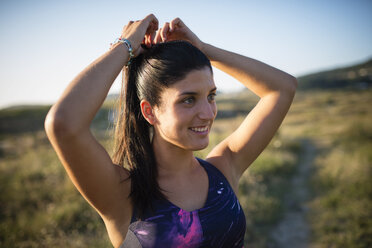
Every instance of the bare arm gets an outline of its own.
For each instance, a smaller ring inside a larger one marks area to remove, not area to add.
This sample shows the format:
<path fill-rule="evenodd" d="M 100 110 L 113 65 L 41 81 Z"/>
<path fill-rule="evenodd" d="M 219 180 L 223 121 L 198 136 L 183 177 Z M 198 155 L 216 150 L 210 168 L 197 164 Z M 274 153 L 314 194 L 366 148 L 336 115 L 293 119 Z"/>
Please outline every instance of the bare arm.
<path fill-rule="evenodd" d="M 89 203 L 103 216 L 107 219 L 120 219 L 129 220 L 129 202 L 127 198 L 130 190 L 130 183 L 126 182 L 122 183 L 123 179 L 128 178 L 128 172 L 122 168 L 113 164 L 108 153 L 93 136 L 89 128 L 91 122 L 105 99 L 114 80 L 128 60 L 129 56 L 127 48 L 122 44 L 116 44 L 107 52 L 93 62 L 73 79 L 57 102 L 52 106 L 45 120 L 45 129 L 49 139 L 73 183 Z M 140 45 L 145 37 L 146 41 L 156 31 L 158 23 L 155 16 L 150 15 L 140 21 L 131 22 L 123 28 L 122 37 L 129 39 L 137 56 L 141 51 Z"/>
<path fill-rule="evenodd" d="M 50 141 L 73 183 L 90 204 L 95 207 L 100 214 L 104 215 L 111 211 L 107 203 L 115 199 L 108 199 L 107 191 L 114 190 L 114 184 L 117 191 L 120 179 L 115 172 L 116 167 L 112 163 L 111 159 L 108 154 L 94 137 L 89 128 L 91 122 L 104 100 L 112 83 L 124 64 L 128 58 L 128 54 L 124 46 L 118 46 L 103 55 L 92 63 L 77 76 L 68 86 L 59 100 L 51 108 L 46 118 L 45 125 L 46 132 Z M 125 192 L 117 192 L 111 195 L 116 195 Z M 112 183 L 105 183 L 109 181 Z"/>
<path fill-rule="evenodd" d="M 248 115 L 238 129 L 212 150 L 208 157 L 215 161 L 220 160 L 227 160 L 226 164 L 232 164 L 232 180 L 237 183 L 240 177 L 249 166 L 258 156 L 268 144 L 281 124 L 292 102 L 297 85 L 296 79 L 292 76 L 284 72 L 256 60 L 237 54 L 220 49 L 208 44 L 203 44 L 202 50 L 209 58 L 214 66 L 231 75 L 260 97 L 260 101 Z"/>

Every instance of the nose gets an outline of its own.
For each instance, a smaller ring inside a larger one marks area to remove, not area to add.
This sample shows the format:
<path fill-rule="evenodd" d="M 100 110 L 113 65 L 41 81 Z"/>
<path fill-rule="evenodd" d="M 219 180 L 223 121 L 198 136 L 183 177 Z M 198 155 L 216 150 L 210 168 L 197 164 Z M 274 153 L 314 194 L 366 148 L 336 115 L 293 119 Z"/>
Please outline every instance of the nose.
<path fill-rule="evenodd" d="M 205 120 L 212 120 L 215 118 L 217 110 L 216 104 L 217 103 L 213 102 L 212 103 L 207 101 L 202 103 L 199 109 L 198 116 L 200 119 Z"/>

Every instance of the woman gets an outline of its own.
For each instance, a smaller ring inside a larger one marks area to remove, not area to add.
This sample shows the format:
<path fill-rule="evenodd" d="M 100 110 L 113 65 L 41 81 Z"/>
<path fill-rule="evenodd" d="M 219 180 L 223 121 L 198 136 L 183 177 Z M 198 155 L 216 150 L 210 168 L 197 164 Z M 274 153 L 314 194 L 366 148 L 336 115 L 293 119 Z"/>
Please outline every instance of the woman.
<path fill-rule="evenodd" d="M 123 29 L 120 42 L 113 44 L 111 49 L 82 71 L 69 85 L 60 99 L 50 109 L 45 122 L 45 129 L 51 142 L 74 185 L 104 220 L 113 247 L 243 247 L 245 219 L 235 194 L 238 190 L 239 178 L 267 145 L 280 125 L 292 102 L 297 84 L 294 77 L 258 61 L 203 43 L 178 17 L 158 30 L 158 20 L 151 14 L 142 20 L 128 23 Z M 204 161 L 194 157 L 192 152 L 208 146 L 208 135 L 217 111 L 214 99 L 216 91 L 210 62 L 214 66 L 231 75 L 260 97 L 260 101 L 235 131 L 213 149 Z M 125 65 L 125 84 L 121 96 L 124 102 L 119 112 L 116 130 L 116 149 L 113 160 L 90 132 L 89 126 L 106 97 L 114 80 Z"/>

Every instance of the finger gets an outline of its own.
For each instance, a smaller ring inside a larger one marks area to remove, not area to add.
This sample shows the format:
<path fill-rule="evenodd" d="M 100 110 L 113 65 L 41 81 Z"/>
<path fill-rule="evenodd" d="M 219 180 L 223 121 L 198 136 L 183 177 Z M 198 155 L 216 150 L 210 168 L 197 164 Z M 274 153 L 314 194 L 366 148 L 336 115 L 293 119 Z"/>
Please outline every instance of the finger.
<path fill-rule="evenodd" d="M 150 23 L 149 26 L 147 26 L 145 33 L 146 36 L 147 34 L 150 38 L 150 44 L 152 43 L 155 38 L 156 34 L 157 29 L 158 31 L 158 26 L 156 24 L 152 23 Z"/>
<path fill-rule="evenodd" d="M 150 47 L 151 47 L 154 42 L 153 42 L 155 37 L 155 33 L 150 33 L 152 34 L 149 34 L 148 42 Z"/>
<path fill-rule="evenodd" d="M 163 42 L 165 42 L 167 39 L 167 34 L 169 30 L 169 24 L 170 23 L 166 22 L 163 27 L 160 34 Z"/>
<path fill-rule="evenodd" d="M 162 29 L 162 28 L 159 30 L 158 30 L 154 39 L 154 43 L 156 44 L 161 42 L 162 39 L 160 34 Z"/>
<path fill-rule="evenodd" d="M 152 14 L 150 14 L 143 19 L 145 22 L 146 20 L 147 25 L 155 30 L 159 29 L 158 28 L 158 23 L 159 23 L 157 18 Z M 152 32 L 152 31 L 153 30 L 149 31 Z"/>
<path fill-rule="evenodd" d="M 148 21 L 156 20 L 157 23 L 158 21 L 158 20 L 155 16 L 155 15 L 151 13 L 152 14 L 147 15 L 144 19 L 143 17 L 143 20 L 150 20 Z"/>
<path fill-rule="evenodd" d="M 151 34 L 150 38 L 151 36 L 151 44 L 155 44 L 156 33 L 155 29 Z"/>
<path fill-rule="evenodd" d="M 124 32 L 130 25 L 134 23 L 133 21 L 129 21 L 127 25 L 124 26 L 122 31 Z"/>
<path fill-rule="evenodd" d="M 150 42 L 151 44 L 155 44 L 154 43 L 156 36 L 156 31 L 158 30 L 154 28 L 157 26 L 154 26 L 154 23 L 150 32 L 149 31 Z"/>
<path fill-rule="evenodd" d="M 148 49 L 149 48 L 151 47 L 151 35 L 146 35 L 145 38 L 145 43 Z"/>
<path fill-rule="evenodd" d="M 147 48 L 148 46 L 147 39 L 147 35 L 145 35 L 144 38 L 144 43 Z"/>
<path fill-rule="evenodd" d="M 156 30 L 158 29 L 158 21 L 156 17 L 152 14 L 150 14 L 143 19 L 138 21 L 139 23 L 138 29 L 142 31 L 139 31 L 142 33 L 143 37 L 152 33 Z M 145 44 L 147 44 L 146 38 L 145 40 Z"/>
<path fill-rule="evenodd" d="M 175 30 L 176 26 L 182 26 L 183 23 L 180 18 L 176 17 L 178 18 L 173 19 L 170 24 L 170 32 L 173 32 Z"/>

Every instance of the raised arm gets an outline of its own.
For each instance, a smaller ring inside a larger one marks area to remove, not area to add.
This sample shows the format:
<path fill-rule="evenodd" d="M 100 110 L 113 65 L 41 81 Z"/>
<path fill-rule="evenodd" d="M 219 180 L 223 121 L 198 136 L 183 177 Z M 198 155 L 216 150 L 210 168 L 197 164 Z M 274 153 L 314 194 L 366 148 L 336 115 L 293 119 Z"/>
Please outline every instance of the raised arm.
<path fill-rule="evenodd" d="M 260 97 L 260 100 L 255 107 L 248 115 L 236 131 L 235 131 L 212 150 L 206 159 L 211 162 L 223 172 L 235 189 L 237 189 L 239 179 L 244 172 L 249 166 L 259 155 L 268 144 L 281 124 L 292 102 L 297 86 L 297 81 L 293 76 L 261 62 L 235 53 L 224 50 L 203 42 L 178 18 L 176 18 L 169 23 L 167 23 L 159 30 L 158 35 L 155 39 L 156 42 L 178 39 L 187 40 L 204 52 L 211 61 L 212 65 L 234 77 L 250 90 Z"/>
<path fill-rule="evenodd" d="M 259 155 L 268 144 L 279 127 L 288 111 L 294 97 L 297 85 L 297 81 L 293 76 L 261 62 L 241 55 L 220 49 L 208 44 L 203 44 L 202 50 L 209 58 L 214 66 L 232 76 L 242 83 L 253 92 L 261 98 L 252 111 L 248 115 L 236 131 L 235 131 L 212 150 L 208 157 L 214 162 L 221 163 L 224 168 L 232 171 L 232 181 L 237 184 L 241 176 L 249 166 Z"/>
<path fill-rule="evenodd" d="M 130 191 L 130 183 L 122 180 L 128 177 L 128 172 L 122 168 L 113 164 L 109 154 L 96 140 L 89 129 L 91 122 L 104 101 L 112 84 L 119 73 L 129 59 L 129 52 L 124 44 L 118 43 L 93 62 L 74 78 L 65 90 L 63 94 L 51 108 L 45 120 L 45 130 L 50 141 L 73 183 L 88 202 L 107 220 L 117 219 L 129 221 L 130 216 L 129 209 L 130 204 L 127 198 Z M 142 52 L 141 43 L 151 44 L 151 35 L 153 38 L 158 26 L 158 21 L 154 15 L 150 15 L 140 21 L 130 22 L 123 29 L 122 36 L 128 39 L 132 45 L 135 57 Z"/>

